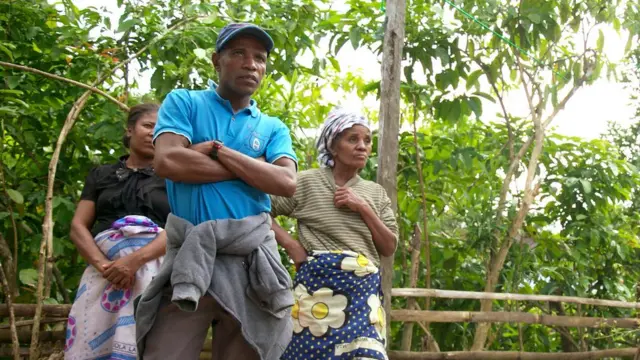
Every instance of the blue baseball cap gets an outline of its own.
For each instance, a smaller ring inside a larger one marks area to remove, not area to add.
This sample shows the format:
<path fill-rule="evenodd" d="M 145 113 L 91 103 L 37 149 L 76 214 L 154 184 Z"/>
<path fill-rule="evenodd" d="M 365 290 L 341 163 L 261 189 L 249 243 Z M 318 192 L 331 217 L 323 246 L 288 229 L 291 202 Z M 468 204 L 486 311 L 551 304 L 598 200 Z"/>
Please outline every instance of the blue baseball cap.
<path fill-rule="evenodd" d="M 229 41 L 240 35 L 248 35 L 253 36 L 263 43 L 266 49 L 267 53 L 270 53 L 274 46 L 273 39 L 261 28 L 255 24 L 247 23 L 233 23 L 226 26 L 220 31 L 216 44 L 216 52 L 220 52 Z"/>

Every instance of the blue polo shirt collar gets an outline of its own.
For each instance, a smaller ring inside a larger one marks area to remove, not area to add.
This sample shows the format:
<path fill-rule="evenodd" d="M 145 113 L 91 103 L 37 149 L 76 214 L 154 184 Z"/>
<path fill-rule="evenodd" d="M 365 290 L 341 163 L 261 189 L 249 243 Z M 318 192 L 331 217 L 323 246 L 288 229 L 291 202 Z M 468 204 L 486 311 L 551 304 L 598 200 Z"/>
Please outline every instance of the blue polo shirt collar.
<path fill-rule="evenodd" d="M 216 92 L 217 84 L 213 80 L 209 79 L 208 84 L 211 90 L 213 90 L 214 96 L 217 101 L 225 106 L 233 112 L 231 105 L 229 100 L 223 98 Z M 246 111 L 250 112 L 252 117 L 257 117 L 259 113 L 258 106 L 257 108 L 257 103 L 255 100 L 251 99 L 248 107 L 239 111 L 242 112 Z"/>

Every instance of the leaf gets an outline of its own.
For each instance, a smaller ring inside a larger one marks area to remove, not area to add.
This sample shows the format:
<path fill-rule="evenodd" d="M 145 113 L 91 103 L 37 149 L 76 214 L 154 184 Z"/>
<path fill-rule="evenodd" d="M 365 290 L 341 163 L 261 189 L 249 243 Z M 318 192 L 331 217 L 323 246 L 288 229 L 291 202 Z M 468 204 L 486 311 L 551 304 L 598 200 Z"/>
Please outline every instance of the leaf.
<path fill-rule="evenodd" d="M 483 73 L 484 72 L 481 70 L 477 70 L 468 75 L 466 79 L 466 89 L 469 90 L 474 86 L 479 86 L 478 79 Z"/>
<path fill-rule="evenodd" d="M 121 22 L 116 32 L 121 33 L 121 32 L 125 32 L 131 29 L 137 23 L 137 19 L 128 19 L 127 21 Z"/>
<path fill-rule="evenodd" d="M 597 41 L 597 48 L 598 52 L 602 52 L 603 51 L 604 43 L 605 37 L 604 39 L 604 34 L 602 30 L 599 30 L 599 35 Z"/>
<path fill-rule="evenodd" d="M 476 92 L 473 94 L 484 98 L 494 103 L 496 102 L 494 98 L 490 95 L 486 93 L 482 92 Z"/>
<path fill-rule="evenodd" d="M 37 52 L 38 53 L 42 53 L 42 50 L 37 46 L 35 42 L 32 42 L 32 46 L 33 50 Z"/>
<path fill-rule="evenodd" d="M 194 51 L 194 55 L 195 53 L 196 57 L 201 59 L 206 60 L 208 59 L 207 56 L 206 50 L 201 48 L 196 48 Z"/>
<path fill-rule="evenodd" d="M 450 62 L 450 58 L 448 53 L 447 50 L 440 46 L 436 48 L 435 51 L 436 56 L 440 58 L 443 66 L 447 66 Z"/>
<path fill-rule="evenodd" d="M 540 24 L 541 20 L 541 16 L 540 15 L 535 13 L 532 13 L 527 16 L 532 23 L 536 24 Z"/>
<path fill-rule="evenodd" d="M 619 34 L 621 26 L 620 20 L 616 17 L 614 17 L 613 20 L 613 26 L 617 33 Z"/>
<path fill-rule="evenodd" d="M 19 271 L 19 278 L 22 283 L 29 286 L 36 286 L 38 279 L 38 274 L 36 270 L 34 269 L 24 269 Z"/>
<path fill-rule="evenodd" d="M 584 191 L 586 194 L 590 194 L 592 190 L 592 186 L 590 181 L 584 179 L 580 179 L 580 181 L 584 190 Z"/>
<path fill-rule="evenodd" d="M 217 19 L 217 13 L 213 12 L 215 13 L 212 13 L 208 16 L 203 19 L 202 18 L 202 23 L 207 24 L 213 24 Z"/>
<path fill-rule="evenodd" d="M 21 76 L 7 76 L 6 79 L 7 79 L 7 83 L 10 89 L 14 89 L 20 84 L 21 80 Z"/>
<path fill-rule="evenodd" d="M 348 39 L 346 36 L 343 36 L 339 38 L 334 49 L 334 54 L 337 54 L 344 45 Z"/>
<path fill-rule="evenodd" d="M 359 27 L 355 26 L 351 29 L 349 36 L 351 43 L 352 46 L 354 50 L 358 48 L 361 38 L 361 32 Z"/>
<path fill-rule="evenodd" d="M 0 51 L 4 52 L 7 55 L 12 62 L 13 60 L 12 52 L 7 48 L 7 47 L 0 43 Z"/>
<path fill-rule="evenodd" d="M 634 36 L 633 32 L 629 32 L 629 34 L 627 42 L 625 46 L 625 53 L 628 53 L 633 45 L 633 42 Z"/>
<path fill-rule="evenodd" d="M 475 114 L 479 120 L 482 113 L 482 103 L 479 97 L 471 97 L 467 99 L 467 103 L 468 105 Z"/>
<path fill-rule="evenodd" d="M 334 68 L 335 69 L 339 72 L 341 71 L 341 69 L 338 60 L 331 56 L 329 56 L 328 59 Z"/>
<path fill-rule="evenodd" d="M 19 192 L 13 189 L 8 189 L 6 190 L 8 195 L 14 202 L 18 204 L 22 204 L 24 203 L 24 199 L 23 195 Z"/>

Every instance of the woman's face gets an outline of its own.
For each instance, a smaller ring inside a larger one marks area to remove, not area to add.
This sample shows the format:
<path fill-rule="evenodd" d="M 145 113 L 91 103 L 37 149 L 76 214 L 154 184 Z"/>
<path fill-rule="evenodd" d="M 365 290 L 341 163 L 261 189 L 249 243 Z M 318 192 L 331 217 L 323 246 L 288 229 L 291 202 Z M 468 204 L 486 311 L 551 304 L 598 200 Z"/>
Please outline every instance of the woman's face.
<path fill-rule="evenodd" d="M 134 127 L 127 130 L 128 135 L 130 138 L 130 150 L 143 157 L 149 158 L 153 157 L 154 151 L 154 147 L 152 141 L 154 128 L 157 121 L 157 112 L 149 112 L 141 116 Z"/>
<path fill-rule="evenodd" d="M 372 146 L 371 133 L 369 129 L 361 125 L 354 125 L 354 126 L 343 131 L 334 142 L 332 148 L 332 153 L 335 163 L 347 167 L 360 169 L 364 168 L 371 153 Z"/>

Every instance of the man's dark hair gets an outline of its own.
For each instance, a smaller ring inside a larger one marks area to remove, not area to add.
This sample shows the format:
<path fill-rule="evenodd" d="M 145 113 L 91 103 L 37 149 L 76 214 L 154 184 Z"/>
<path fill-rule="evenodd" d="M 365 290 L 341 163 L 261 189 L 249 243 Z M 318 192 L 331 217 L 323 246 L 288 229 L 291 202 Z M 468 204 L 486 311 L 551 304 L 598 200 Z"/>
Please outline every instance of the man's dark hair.
<path fill-rule="evenodd" d="M 140 118 L 149 113 L 156 113 L 159 109 L 159 105 L 154 103 L 142 103 L 134 106 L 130 108 L 127 120 L 126 129 L 134 128 Z M 122 141 L 123 145 L 128 149 L 130 145 L 130 135 L 129 137 L 126 132 L 123 136 Z"/>

